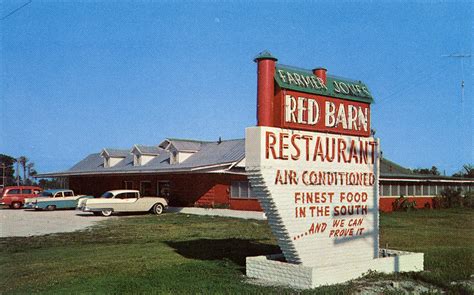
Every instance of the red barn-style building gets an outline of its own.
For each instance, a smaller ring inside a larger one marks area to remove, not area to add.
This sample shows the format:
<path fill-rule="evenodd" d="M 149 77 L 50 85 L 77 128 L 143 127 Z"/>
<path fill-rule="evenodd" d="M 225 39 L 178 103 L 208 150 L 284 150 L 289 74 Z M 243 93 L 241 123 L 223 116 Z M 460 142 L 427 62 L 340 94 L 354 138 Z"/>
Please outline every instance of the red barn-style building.
<path fill-rule="evenodd" d="M 134 145 L 131 149 L 118 149 L 104 148 L 101 152 L 91 154 L 66 171 L 37 175 L 41 177 L 56 177 L 64 179 L 64 185 L 72 189 L 77 193 L 99 196 L 107 190 L 118 189 L 138 189 L 143 195 L 168 197 L 171 206 L 191 206 L 221 208 L 241 210 L 261 211 L 261 208 L 250 187 L 245 170 L 245 139 L 209 141 L 175 139 L 169 138 L 155 146 Z M 383 158 L 380 165 L 380 211 L 392 211 L 393 202 L 402 195 L 416 201 L 417 208 L 432 207 L 433 198 L 446 188 L 461 189 L 465 192 L 474 191 L 474 180 L 440 176 L 419 175 L 404 167 Z"/>

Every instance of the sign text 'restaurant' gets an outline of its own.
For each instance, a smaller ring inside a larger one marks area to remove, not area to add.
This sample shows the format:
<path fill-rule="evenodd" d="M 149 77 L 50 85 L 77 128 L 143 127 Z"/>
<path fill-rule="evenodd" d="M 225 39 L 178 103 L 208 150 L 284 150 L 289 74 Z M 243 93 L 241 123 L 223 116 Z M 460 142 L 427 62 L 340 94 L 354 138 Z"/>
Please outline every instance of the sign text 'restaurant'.
<path fill-rule="evenodd" d="M 374 164 L 376 157 L 376 140 L 371 140 L 361 141 L 353 139 L 321 136 L 317 134 L 306 134 L 283 132 L 276 133 L 271 131 L 265 131 L 265 158 L 275 160 L 288 160 L 297 161 L 302 160 L 316 162 L 329 162 L 363 164 Z"/>

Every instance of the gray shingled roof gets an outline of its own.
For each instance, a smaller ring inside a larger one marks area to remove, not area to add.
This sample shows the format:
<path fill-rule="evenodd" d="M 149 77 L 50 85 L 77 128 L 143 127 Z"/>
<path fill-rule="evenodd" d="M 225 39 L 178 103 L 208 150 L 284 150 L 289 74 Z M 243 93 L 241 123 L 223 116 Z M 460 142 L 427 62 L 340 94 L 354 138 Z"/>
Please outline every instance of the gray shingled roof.
<path fill-rule="evenodd" d="M 232 163 L 242 160 L 245 156 L 245 139 L 238 139 L 236 140 L 228 140 L 219 142 L 203 142 L 199 151 L 194 154 L 183 162 L 175 165 L 180 167 L 184 167 L 188 168 L 214 165 Z"/>
<path fill-rule="evenodd" d="M 205 142 L 189 140 L 173 139 L 168 139 L 168 140 L 173 147 L 178 151 L 190 151 L 195 152 L 200 150 L 203 143 L 205 143 Z"/>
<path fill-rule="evenodd" d="M 139 145 L 135 145 L 135 147 L 141 152 L 139 153 L 150 155 L 158 155 L 163 150 L 157 146 L 151 146 Z"/>
<path fill-rule="evenodd" d="M 114 157 L 125 157 L 129 155 L 130 153 L 130 151 L 128 150 L 120 149 L 108 148 L 104 148 L 104 150 L 109 156 Z"/>
<path fill-rule="evenodd" d="M 413 172 L 409 169 L 401 166 L 387 159 L 383 158 L 382 158 L 380 162 L 380 173 L 383 174 L 398 174 L 396 175 L 402 174 L 409 175 L 413 175 Z"/>
<path fill-rule="evenodd" d="M 199 145 L 199 150 L 195 152 L 182 163 L 170 164 L 170 152 L 166 150 L 156 147 L 150 147 L 138 145 L 135 146 L 143 153 L 155 153 L 156 157 L 146 164 L 141 166 L 133 166 L 133 154 L 127 153 L 126 157 L 118 163 L 112 167 L 105 168 L 101 154 L 97 153 L 91 154 L 66 171 L 53 173 L 42 174 L 38 176 L 51 177 L 65 175 L 123 173 L 143 172 L 158 173 L 162 172 L 193 171 L 203 169 L 207 169 L 211 166 L 216 167 L 219 169 L 229 167 L 233 164 L 242 160 L 245 155 L 245 139 L 238 139 L 219 142 L 202 142 L 182 140 L 171 140 L 170 142 L 179 142 L 181 147 L 187 148 L 181 151 L 190 151 L 190 148 L 195 148 Z"/>

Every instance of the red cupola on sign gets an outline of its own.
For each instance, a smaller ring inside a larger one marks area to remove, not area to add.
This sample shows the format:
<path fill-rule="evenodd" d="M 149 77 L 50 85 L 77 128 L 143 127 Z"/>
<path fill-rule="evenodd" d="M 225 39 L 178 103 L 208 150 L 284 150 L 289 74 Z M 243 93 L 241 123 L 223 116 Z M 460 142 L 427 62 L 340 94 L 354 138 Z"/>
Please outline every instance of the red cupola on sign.
<path fill-rule="evenodd" d="M 316 68 L 312 70 L 306 70 L 277 64 L 277 59 L 271 55 L 268 51 L 264 51 L 255 58 L 258 65 L 257 108 L 257 116 L 258 126 L 274 127 L 360 136 L 366 137 L 370 136 L 370 105 L 373 99 L 366 85 L 360 81 L 353 81 L 328 75 L 326 68 Z"/>

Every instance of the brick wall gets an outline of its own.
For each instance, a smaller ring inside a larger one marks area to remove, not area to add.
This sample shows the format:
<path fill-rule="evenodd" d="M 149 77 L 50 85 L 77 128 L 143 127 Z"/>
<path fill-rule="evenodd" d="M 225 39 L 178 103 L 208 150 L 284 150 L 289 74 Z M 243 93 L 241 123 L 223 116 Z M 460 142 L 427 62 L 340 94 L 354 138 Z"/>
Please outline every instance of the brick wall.
<path fill-rule="evenodd" d="M 262 211 L 257 199 L 250 199 L 246 200 L 230 198 L 230 186 L 232 181 L 247 181 L 246 176 L 241 175 L 210 173 L 190 173 L 188 174 L 166 174 L 116 175 L 86 176 L 72 176 L 69 180 L 69 186 L 78 194 L 84 194 L 93 195 L 97 197 L 101 195 L 106 191 L 116 189 L 125 189 L 124 181 L 128 181 L 132 182 L 132 188 L 139 190 L 141 181 L 150 181 L 152 195 L 156 195 L 159 181 L 170 181 L 170 193 L 169 200 L 171 206 L 196 206 L 226 208 L 242 210 Z"/>

